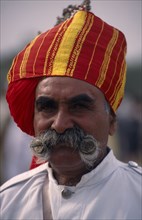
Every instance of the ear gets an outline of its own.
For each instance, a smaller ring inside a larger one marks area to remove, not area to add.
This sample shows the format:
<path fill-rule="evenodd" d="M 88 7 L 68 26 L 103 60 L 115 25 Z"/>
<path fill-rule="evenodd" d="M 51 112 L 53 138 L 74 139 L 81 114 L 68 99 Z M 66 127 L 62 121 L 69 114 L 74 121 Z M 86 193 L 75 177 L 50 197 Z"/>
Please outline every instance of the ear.
<path fill-rule="evenodd" d="M 109 135 L 112 135 L 110 136 L 114 135 L 115 131 L 116 133 L 117 125 L 116 116 L 114 116 L 110 115 L 110 122 L 109 131 Z"/>

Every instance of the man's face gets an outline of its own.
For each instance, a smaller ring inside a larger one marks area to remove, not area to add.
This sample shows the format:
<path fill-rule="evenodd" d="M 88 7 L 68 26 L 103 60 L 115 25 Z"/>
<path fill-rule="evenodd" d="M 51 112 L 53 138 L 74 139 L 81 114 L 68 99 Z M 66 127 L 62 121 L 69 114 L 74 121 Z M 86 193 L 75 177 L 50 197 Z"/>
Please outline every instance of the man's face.
<path fill-rule="evenodd" d="M 85 133 L 93 136 L 100 144 L 100 148 L 105 148 L 107 144 L 109 134 L 113 134 L 115 126 L 110 115 L 106 110 L 105 105 L 105 99 L 103 94 L 95 87 L 83 81 L 67 77 L 49 77 L 42 80 L 38 85 L 36 90 L 35 105 L 34 122 L 35 136 L 37 136 L 42 132 L 49 129 L 52 129 L 61 134 L 65 132 L 67 129 L 72 128 L 76 126 L 82 129 Z M 63 148 L 55 152 L 58 159 L 61 157 L 65 158 L 64 155 L 69 159 L 68 154 L 72 154 L 67 148 Z M 79 157 L 73 154 L 73 161 Z"/>

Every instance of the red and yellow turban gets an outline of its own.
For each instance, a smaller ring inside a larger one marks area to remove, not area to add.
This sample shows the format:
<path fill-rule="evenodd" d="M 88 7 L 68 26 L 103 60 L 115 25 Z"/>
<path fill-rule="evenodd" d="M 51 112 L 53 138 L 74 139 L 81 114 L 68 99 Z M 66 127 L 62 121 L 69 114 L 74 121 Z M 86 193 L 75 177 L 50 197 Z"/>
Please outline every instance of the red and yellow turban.
<path fill-rule="evenodd" d="M 35 89 L 41 77 L 47 77 L 56 76 L 69 77 L 85 81 L 97 87 L 102 91 L 114 112 L 116 111 L 123 97 L 126 74 L 126 62 L 125 58 L 126 52 L 126 41 L 123 33 L 108 24 L 90 12 L 82 11 L 78 11 L 74 16 L 44 33 L 37 36 L 32 42 L 27 45 L 25 49 L 18 54 L 13 61 L 12 65 L 8 74 L 8 80 L 9 84 L 7 94 L 7 99 L 11 113 L 16 123 L 22 130 L 30 135 L 34 135 L 33 122 L 34 111 Z"/>

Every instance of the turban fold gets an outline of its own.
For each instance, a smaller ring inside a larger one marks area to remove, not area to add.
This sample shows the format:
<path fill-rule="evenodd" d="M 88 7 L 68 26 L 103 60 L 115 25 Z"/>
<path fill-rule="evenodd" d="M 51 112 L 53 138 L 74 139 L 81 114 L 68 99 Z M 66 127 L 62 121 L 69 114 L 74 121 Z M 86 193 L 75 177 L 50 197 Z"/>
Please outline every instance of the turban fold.
<path fill-rule="evenodd" d="M 126 62 L 125 58 L 126 54 L 126 42 L 125 37 L 122 32 L 108 24 L 90 12 L 82 11 L 77 11 L 74 16 L 70 18 L 46 32 L 39 35 L 24 48 L 15 58 L 7 76 L 9 84 L 7 92 L 7 99 L 12 116 L 19 127 L 25 132 L 31 135 L 34 135 L 33 122 L 34 110 L 35 90 L 38 83 L 41 79 L 41 77 L 52 77 L 54 76 L 69 77 L 85 81 L 95 86 L 101 90 L 112 109 L 115 112 L 120 104 L 124 94 L 124 89 L 126 77 Z"/>

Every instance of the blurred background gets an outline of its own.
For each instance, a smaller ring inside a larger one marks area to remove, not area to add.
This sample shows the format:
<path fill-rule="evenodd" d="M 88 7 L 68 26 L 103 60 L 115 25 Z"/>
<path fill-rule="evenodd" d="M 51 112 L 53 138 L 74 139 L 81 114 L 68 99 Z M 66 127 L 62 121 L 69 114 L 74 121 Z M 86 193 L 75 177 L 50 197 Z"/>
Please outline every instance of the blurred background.
<path fill-rule="evenodd" d="M 38 31 L 43 32 L 51 28 L 55 25 L 57 16 L 62 17 L 62 10 L 71 4 L 74 5 L 83 3 L 82 1 L 70 0 L 51 0 L 53 1 L 45 0 L 36 1 L 32 0 L 19 1 L 15 0 L 1 0 L 0 15 L 1 13 L 0 38 L 0 88 L 0 154 L 1 168 L 0 173 L 1 179 L 0 184 L 1 184 L 13 176 L 14 176 L 29 169 L 32 156 L 29 147 L 31 137 L 23 133 L 15 124 L 10 116 L 9 110 L 5 98 L 7 86 L 6 76 L 15 55 L 29 42 L 37 35 Z M 142 165 L 141 149 L 142 143 L 142 74 L 141 70 L 142 52 L 142 47 L 141 43 L 142 35 L 141 25 L 142 17 L 142 9 L 141 0 L 92 0 L 90 10 L 110 24 L 118 28 L 125 34 L 128 44 L 127 61 L 128 63 L 127 78 L 125 97 L 117 113 L 118 117 L 118 129 L 116 135 L 109 138 L 109 146 L 114 149 L 115 154 L 117 158 L 125 162 L 133 160 Z"/>

